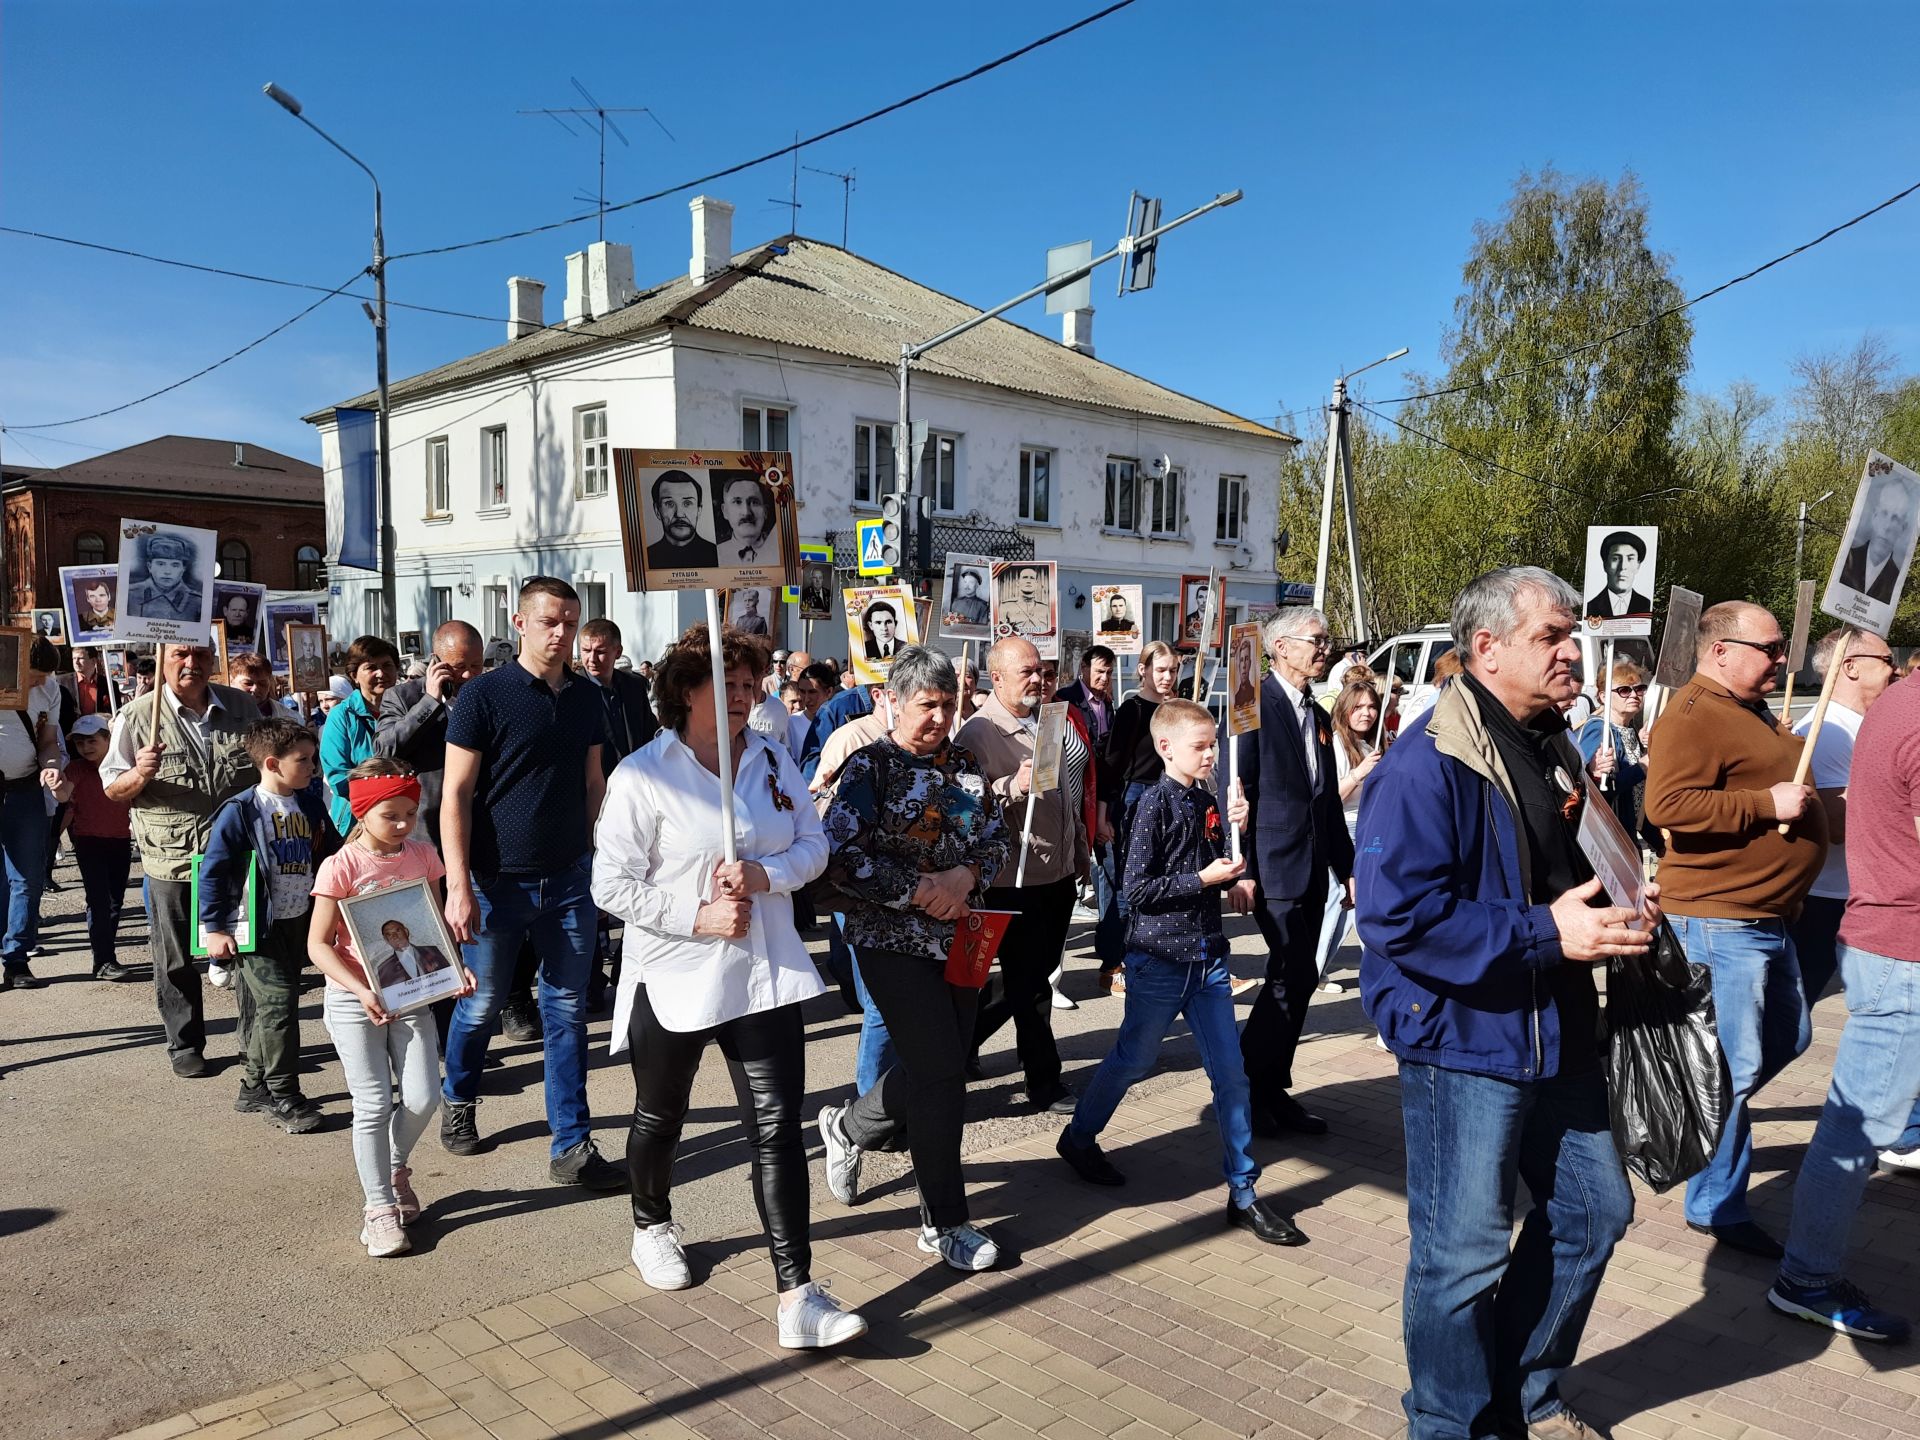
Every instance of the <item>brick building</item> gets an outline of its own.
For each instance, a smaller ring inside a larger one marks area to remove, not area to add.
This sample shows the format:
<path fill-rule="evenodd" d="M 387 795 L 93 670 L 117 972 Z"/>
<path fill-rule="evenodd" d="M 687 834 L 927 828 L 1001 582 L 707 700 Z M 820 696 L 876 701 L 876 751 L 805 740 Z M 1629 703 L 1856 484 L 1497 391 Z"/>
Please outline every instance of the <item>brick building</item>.
<path fill-rule="evenodd" d="M 325 583 L 323 478 L 320 467 L 262 447 L 229 440 L 167 436 L 57 468 L 36 470 L 8 465 L 3 480 L 8 623 L 25 623 L 32 607 L 60 605 L 58 570 L 63 565 L 108 563 L 117 557 L 115 530 L 123 517 L 166 521 L 216 531 L 222 577 L 260 582 L 273 589 L 318 589 Z"/>

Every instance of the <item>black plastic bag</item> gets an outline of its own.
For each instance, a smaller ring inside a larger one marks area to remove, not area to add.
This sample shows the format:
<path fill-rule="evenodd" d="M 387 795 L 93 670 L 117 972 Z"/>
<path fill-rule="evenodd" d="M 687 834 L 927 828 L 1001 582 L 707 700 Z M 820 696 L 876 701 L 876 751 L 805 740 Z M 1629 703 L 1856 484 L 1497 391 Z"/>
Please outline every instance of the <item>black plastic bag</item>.
<path fill-rule="evenodd" d="M 1626 1167 L 1657 1192 L 1665 1191 L 1703 1170 L 1718 1147 L 1730 1102 L 1731 1081 L 1717 1035 L 1710 969 L 1688 961 L 1676 936 L 1663 918 L 1653 949 L 1647 955 L 1616 958 L 1609 967 L 1607 991 L 1609 1107 L 1612 1133 Z"/>

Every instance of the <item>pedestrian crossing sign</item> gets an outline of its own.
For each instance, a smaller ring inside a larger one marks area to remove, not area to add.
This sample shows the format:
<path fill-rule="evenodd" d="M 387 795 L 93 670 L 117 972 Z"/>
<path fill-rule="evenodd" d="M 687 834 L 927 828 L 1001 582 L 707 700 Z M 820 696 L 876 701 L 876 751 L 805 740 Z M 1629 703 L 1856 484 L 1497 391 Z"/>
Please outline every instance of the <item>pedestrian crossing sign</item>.
<path fill-rule="evenodd" d="M 857 548 L 857 573 L 862 576 L 875 576 L 892 574 L 894 568 L 884 560 L 884 518 L 876 517 L 871 519 L 863 519 L 856 522 Z"/>

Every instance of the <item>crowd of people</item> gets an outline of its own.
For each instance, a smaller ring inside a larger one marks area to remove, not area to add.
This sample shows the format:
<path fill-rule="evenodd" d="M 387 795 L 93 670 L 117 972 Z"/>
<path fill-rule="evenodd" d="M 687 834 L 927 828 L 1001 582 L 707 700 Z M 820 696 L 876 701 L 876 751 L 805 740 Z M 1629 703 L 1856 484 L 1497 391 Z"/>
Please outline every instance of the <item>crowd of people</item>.
<path fill-rule="evenodd" d="M 120 911 L 138 853 L 158 1013 L 174 1075 L 207 1073 L 201 969 L 235 987 L 241 1079 L 235 1106 L 300 1135 L 321 1120 L 300 1089 L 299 991 L 308 962 L 325 978 L 322 1017 L 348 1080 L 361 1242 L 375 1258 L 402 1253 L 421 1208 L 409 1162 L 435 1111 L 450 1155 L 483 1151 L 480 1076 L 493 1035 L 541 1039 L 551 1182 L 630 1194 L 634 1266 L 663 1291 L 693 1283 L 671 1201 L 674 1160 L 701 1055 L 713 1040 L 731 1071 L 772 1264 L 781 1345 L 835 1346 L 867 1327 L 813 1278 L 801 1004 L 837 986 L 860 1017 L 853 1095 L 815 1116 L 833 1198 L 858 1205 L 866 1153 L 906 1150 L 919 1192 L 918 1249 L 966 1272 L 998 1264 L 999 1245 L 971 1216 L 961 1154 L 966 1091 L 984 1043 L 1010 1023 L 1028 1105 L 1062 1120 L 1057 1152 L 1073 1177 L 1100 1187 L 1126 1183 L 1098 1140 L 1177 1018 L 1185 1017 L 1213 1091 L 1229 1224 L 1270 1245 L 1308 1243 L 1294 1217 L 1261 1193 L 1252 1141 L 1328 1133 L 1301 1098 L 1296 1054 L 1309 1001 L 1349 931 L 1358 930 L 1362 1007 L 1400 1071 L 1410 1235 L 1404 1314 L 1411 1436 L 1588 1435 L 1558 1391 L 1634 1199 L 1609 1127 L 1599 967 L 1647 951 L 1663 924 L 1710 975 L 1733 1098 L 1716 1153 L 1687 1186 L 1686 1221 L 1714 1243 L 1776 1260 L 1771 1306 L 1866 1339 L 1900 1340 L 1908 1328 L 1843 1276 L 1849 1225 L 1873 1165 L 1920 1171 L 1920 680 L 1898 684 L 1886 642 L 1856 630 L 1827 636 L 1815 658 L 1840 667 L 1806 786 L 1793 779 L 1803 742 L 1767 708 L 1786 648 L 1771 614 L 1735 601 L 1701 615 L 1696 673 L 1646 726 L 1647 676 L 1624 660 L 1600 677 L 1613 702 L 1576 729 L 1579 595 L 1548 572 L 1520 566 L 1481 576 L 1455 600 L 1448 673 L 1426 712 L 1382 724 L 1393 697 L 1364 666 L 1329 681 L 1335 641 L 1320 611 L 1287 606 L 1266 624 L 1259 728 L 1228 739 L 1214 713 L 1180 694 L 1180 655 L 1148 644 L 1131 695 L 1115 696 L 1116 655 L 1096 644 L 1067 681 L 1019 635 L 959 664 L 929 645 L 895 646 L 884 684 L 858 685 L 834 658 L 771 651 L 764 636 L 694 625 L 655 662 L 629 663 L 612 621 L 581 622 L 578 594 L 551 577 L 522 586 L 505 657 L 455 620 L 410 664 L 381 636 L 358 637 L 327 695 L 287 697 L 257 657 L 237 657 L 217 684 L 209 649 L 163 646 L 152 682 L 116 704 L 88 651 L 66 676 L 43 640 L 22 725 L 0 725 L 9 906 L 3 959 L 8 987 L 37 985 L 30 966 L 52 843 L 67 833 L 86 888 L 92 973 L 117 982 Z M 1810 1008 L 1838 973 L 1849 1010 L 1828 1102 L 1802 1164 L 1784 1244 L 1748 1213 L 1753 1096 L 1808 1044 Z M 423 883 L 462 958 L 457 992 L 429 1007 L 386 1009 L 386 985 L 448 964 L 402 924 L 372 966 L 345 913 L 358 896 Z M 1051 1030 L 1068 933 L 1080 903 L 1090 904 L 1100 991 L 1124 1002 L 1110 1051 L 1074 1093 Z M 587 1100 L 588 1016 L 606 1001 L 635 1086 L 624 1166 L 597 1152 Z M 1608 806 L 1658 869 L 1638 913 L 1605 896 L 1579 838 L 1587 805 Z M 1251 916 L 1267 955 L 1245 1023 L 1237 1027 L 1225 916 Z M 975 910 L 1007 914 L 998 962 L 983 987 L 954 967 L 956 930 Z M 1059 761 L 1037 754 L 1042 706 L 1069 705 Z M 261 900 L 243 947 L 227 920 L 252 875 Z M 803 936 L 826 929 L 825 979 Z M 1517 1179 L 1534 1199 L 1515 1235 Z"/>

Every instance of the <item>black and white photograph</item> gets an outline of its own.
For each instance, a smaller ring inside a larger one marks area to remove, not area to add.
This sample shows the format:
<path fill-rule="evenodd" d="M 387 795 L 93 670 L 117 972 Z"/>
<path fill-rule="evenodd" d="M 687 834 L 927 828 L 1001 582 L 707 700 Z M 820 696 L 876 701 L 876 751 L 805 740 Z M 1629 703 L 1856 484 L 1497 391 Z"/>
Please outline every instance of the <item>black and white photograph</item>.
<path fill-rule="evenodd" d="M 1208 610 L 1209 575 L 1187 574 L 1181 577 L 1179 627 L 1176 649 L 1218 649 L 1224 640 L 1224 584 L 1220 585 L 1212 610 L 1212 634 L 1205 635 Z"/>
<path fill-rule="evenodd" d="M 265 585 L 254 583 L 216 579 L 213 586 L 214 602 L 213 621 L 224 636 L 226 653 L 231 657 L 258 651 L 261 611 L 265 598 Z"/>
<path fill-rule="evenodd" d="M 1110 585 L 1094 585 L 1091 591 L 1095 627 L 1099 642 L 1118 654 L 1137 655 L 1142 647 L 1141 621 L 1143 610 L 1143 587 L 1139 585 Z"/>
<path fill-rule="evenodd" d="M 264 639 L 270 664 L 276 672 L 283 672 L 290 668 L 286 645 L 286 632 L 289 625 L 313 625 L 318 621 L 318 607 L 313 600 L 269 600 L 262 605 Z"/>
<path fill-rule="evenodd" d="M 76 646 L 104 645 L 114 639 L 119 587 L 118 566 L 104 565 L 62 566 L 59 572 L 61 593 L 66 614 L 69 643 Z"/>
<path fill-rule="evenodd" d="M 447 930 L 429 881 L 417 880 L 341 900 L 340 908 L 355 954 L 361 959 L 368 978 L 387 1014 L 406 1013 L 460 992 L 467 982 L 458 947 Z"/>
<path fill-rule="evenodd" d="M 776 591 L 770 587 L 746 587 L 722 592 L 723 612 L 726 624 L 744 634 L 766 638 L 772 635 L 776 620 L 774 598 Z"/>
<path fill-rule="evenodd" d="M 1042 659 L 1058 659 L 1058 636 L 1056 570 L 1055 562 L 1029 561 L 995 562 L 993 571 L 992 622 L 994 637 L 1020 636 L 1034 643 Z"/>
<path fill-rule="evenodd" d="M 795 584 L 800 576 L 795 494 L 790 455 L 773 452 L 693 452 L 617 449 L 613 453 L 629 587 L 639 590 L 768 588 Z"/>
<path fill-rule="evenodd" d="M 850 663 L 857 683 L 868 684 L 884 682 L 898 653 L 919 642 L 918 620 L 911 595 L 903 584 L 845 589 L 843 596 L 847 619 Z"/>
<path fill-rule="evenodd" d="M 287 626 L 287 646 L 290 656 L 290 688 L 295 693 L 317 693 L 327 688 L 329 677 L 326 629 L 322 625 L 294 623 Z"/>
<path fill-rule="evenodd" d="M 114 638 L 123 641 L 210 646 L 217 536 L 210 530 L 123 518 L 119 526 L 119 591 L 121 602 Z"/>
<path fill-rule="evenodd" d="M 34 631 L 23 627 L 0 627 L 0 710 L 25 710 L 30 684 L 29 660 Z"/>
<path fill-rule="evenodd" d="M 1920 475 L 1882 454 L 1870 451 L 1845 533 L 1836 552 L 1833 570 L 1821 606 L 1833 618 L 1880 636 L 1888 634 L 1916 547 L 1916 519 L 1920 517 Z"/>
<path fill-rule="evenodd" d="M 800 618 L 804 621 L 831 621 L 833 612 L 834 586 L 834 567 L 830 554 L 824 558 L 803 552 L 800 583 L 798 589 Z"/>
<path fill-rule="evenodd" d="M 62 609 L 55 607 L 33 609 L 32 613 L 33 627 L 36 635 L 58 645 L 65 645 L 66 641 L 65 617 Z"/>
<path fill-rule="evenodd" d="M 948 553 L 946 560 L 940 614 L 939 634 L 945 638 L 986 642 L 992 635 L 991 588 L 992 560 L 988 557 Z"/>
<path fill-rule="evenodd" d="M 1658 532 L 1656 526 L 1588 526 L 1585 573 L 1582 594 L 1586 597 L 1583 610 L 1589 633 L 1605 637 L 1644 636 L 1651 635 Z"/>

